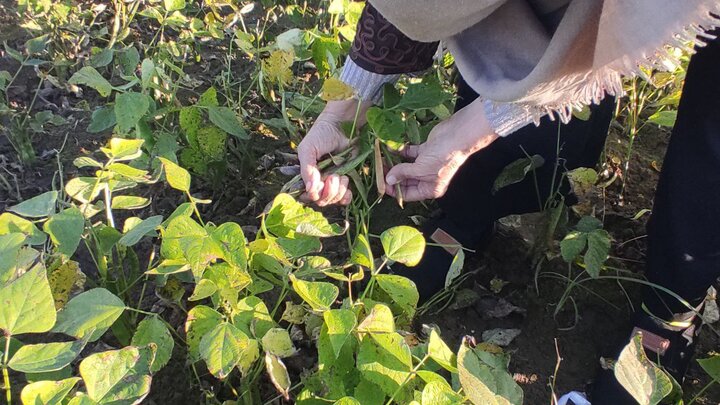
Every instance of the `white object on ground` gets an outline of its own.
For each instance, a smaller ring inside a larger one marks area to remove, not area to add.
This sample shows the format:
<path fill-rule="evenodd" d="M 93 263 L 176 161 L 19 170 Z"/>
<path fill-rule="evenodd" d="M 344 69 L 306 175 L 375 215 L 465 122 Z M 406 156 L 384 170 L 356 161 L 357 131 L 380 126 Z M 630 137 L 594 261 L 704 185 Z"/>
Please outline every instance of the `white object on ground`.
<path fill-rule="evenodd" d="M 571 391 L 560 398 L 557 405 L 568 405 L 568 401 L 571 400 L 573 405 L 592 405 L 587 399 L 584 393 L 579 392 L 575 391 Z"/>

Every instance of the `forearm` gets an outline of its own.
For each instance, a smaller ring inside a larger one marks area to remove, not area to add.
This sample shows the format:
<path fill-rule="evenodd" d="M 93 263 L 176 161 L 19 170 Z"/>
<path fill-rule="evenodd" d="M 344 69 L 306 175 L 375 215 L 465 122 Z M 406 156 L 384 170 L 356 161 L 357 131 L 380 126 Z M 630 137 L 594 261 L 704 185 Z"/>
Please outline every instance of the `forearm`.
<path fill-rule="evenodd" d="M 451 138 L 449 141 L 453 144 L 458 158 L 464 161 L 466 158 L 489 145 L 500 137 L 497 132 L 493 127 L 493 123 L 487 117 L 485 111 L 486 107 L 484 101 L 479 99 L 462 109 L 458 111 L 450 118 L 441 124 L 453 129 L 446 132 Z"/>
<path fill-rule="evenodd" d="M 357 30 L 351 49 L 339 79 L 354 88 L 358 98 L 378 104 L 382 99 L 382 89 L 385 84 L 393 83 L 403 74 L 422 72 L 432 66 L 433 58 L 438 46 L 437 42 L 427 43 L 412 40 L 406 36 L 380 14 L 371 4 L 367 4 L 358 23 Z"/>

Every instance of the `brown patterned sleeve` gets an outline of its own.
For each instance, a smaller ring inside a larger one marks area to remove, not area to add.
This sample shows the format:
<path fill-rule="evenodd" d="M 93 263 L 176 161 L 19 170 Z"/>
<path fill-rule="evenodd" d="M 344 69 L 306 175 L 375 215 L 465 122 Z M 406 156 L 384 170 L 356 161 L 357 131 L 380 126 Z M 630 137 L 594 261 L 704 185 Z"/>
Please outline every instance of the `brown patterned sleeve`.
<path fill-rule="evenodd" d="M 350 53 L 350 58 L 360 67 L 374 73 L 383 74 L 397 74 L 419 72 L 432 66 L 433 58 L 438 46 L 438 42 L 427 43 L 415 41 L 409 38 L 383 17 L 369 2 L 364 9 L 358 24 L 357 31 Z"/>

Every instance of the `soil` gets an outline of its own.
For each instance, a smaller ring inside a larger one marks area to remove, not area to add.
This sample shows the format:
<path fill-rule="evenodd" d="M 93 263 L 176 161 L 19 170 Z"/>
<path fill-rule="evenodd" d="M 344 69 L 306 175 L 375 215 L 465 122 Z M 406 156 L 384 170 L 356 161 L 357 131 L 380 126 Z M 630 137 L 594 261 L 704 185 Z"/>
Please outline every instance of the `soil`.
<path fill-rule="evenodd" d="M 457 345 L 465 334 L 480 337 L 483 331 L 496 328 L 517 328 L 522 332 L 508 347 L 512 357 L 510 368 L 524 389 L 527 405 L 550 403 L 551 392 L 561 394 L 570 390 L 585 390 L 597 370 L 599 356 L 609 354 L 628 334 L 630 313 L 637 304 L 638 287 L 624 284 L 625 292 L 613 281 L 595 282 L 590 285 L 593 294 L 578 289 L 572 294 L 575 306 L 569 303 L 554 316 L 556 305 L 565 288 L 561 282 L 541 278 L 536 290 L 534 269 L 527 254 L 530 248 L 524 234 L 527 230 L 504 227 L 484 251 L 466 261 L 465 271 L 478 271 L 467 285 L 492 300 L 503 299 L 525 311 L 500 318 L 487 317 L 483 299 L 464 309 L 447 309 L 438 314 L 422 316 L 417 322 L 437 324 L 448 344 Z M 648 127 L 635 142 L 629 173 L 618 164 L 624 160 L 628 149 L 627 140 L 615 129 L 610 134 L 603 166 L 610 178 L 614 172 L 620 177 L 607 187 L 588 196 L 581 208 L 594 211 L 614 238 L 612 257 L 616 266 L 642 273 L 645 250 L 644 236 L 646 215 L 637 220 L 632 218 L 643 209 L 650 209 L 662 159 L 669 136 L 667 132 Z M 21 165 L 6 137 L 0 137 L 0 173 L 11 185 L 10 190 L 0 186 L 0 210 L 39 193 L 60 187 L 61 182 L 78 174 L 71 161 L 76 157 L 91 154 L 109 139 L 109 133 L 91 134 L 86 131 L 91 112 L 73 94 L 48 93 L 45 101 L 35 104 L 36 111 L 50 109 L 66 118 L 67 124 L 47 128 L 45 133 L 35 135 L 33 141 L 39 160 L 31 166 Z M 259 224 L 258 215 L 286 180 L 273 169 L 282 162 L 275 151 L 291 151 L 287 141 L 255 133 L 247 149 L 246 162 L 269 161 L 266 165 L 247 167 L 235 153 L 229 157 L 231 170 L 218 187 L 195 188 L 196 194 L 215 201 L 204 208 L 203 214 L 213 222 L 236 221 L 250 231 Z M 207 374 L 201 366 L 194 370 L 187 365 L 184 348 L 177 346 L 170 364 L 154 376 L 151 394 L 145 402 L 149 404 L 200 404 L 206 400 L 204 392 L 213 392 L 222 397 L 227 388 Z M 389 200 L 374 211 L 373 223 L 385 228 L 402 223 L 409 224 L 411 215 L 429 216 L 429 211 L 417 203 L 401 211 Z M 142 217 L 159 214 L 167 216 L 178 202 L 176 193 L 159 186 L 152 186 L 142 191 L 153 198 L 153 204 L 138 214 Z M 27 105 L 38 81 L 32 68 L 24 68 L 14 83 L 13 98 L 18 106 Z M 183 313 L 179 308 L 165 305 L 151 292 L 141 304 L 141 308 L 165 311 L 163 315 L 182 333 Z M 709 382 L 709 377 L 694 363 L 683 386 L 689 399 Z M 700 335 L 698 358 L 720 348 L 719 337 L 706 328 Z M 306 355 L 288 362 L 294 376 L 312 365 L 313 349 L 308 346 L 300 351 Z M 4 28 L 15 25 L 10 18 L 0 18 L 0 31 L 12 46 L 20 42 L 19 34 Z M 706 405 L 720 403 L 720 385 L 716 384 L 695 403 Z M 566 272 L 567 266 L 560 260 L 554 259 L 544 263 L 539 272 Z M 260 116 L 273 116 L 275 110 L 259 101 L 247 106 Z M 325 245 L 326 253 L 342 255 L 345 239 Z M 18 64 L 0 53 L 0 70 L 16 71 Z M 491 293 L 491 280 L 498 278 L 508 283 L 498 293 Z M 326 212 L 333 221 L 344 217 L 339 209 L 331 209 Z M 210 83 L 213 69 L 205 69 L 203 76 Z M 81 261 L 81 267 L 91 268 L 90 261 Z M 93 108 L 98 100 L 85 99 Z M 109 337 L 105 343 L 117 346 Z"/>

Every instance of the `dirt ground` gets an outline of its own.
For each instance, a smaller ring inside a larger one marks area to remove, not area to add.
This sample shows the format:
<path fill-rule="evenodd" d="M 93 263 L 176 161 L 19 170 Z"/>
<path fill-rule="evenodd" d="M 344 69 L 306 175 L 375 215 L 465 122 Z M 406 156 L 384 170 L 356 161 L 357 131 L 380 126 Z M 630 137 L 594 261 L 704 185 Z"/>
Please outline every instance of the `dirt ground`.
<path fill-rule="evenodd" d="M 577 311 L 569 304 L 554 318 L 555 306 L 565 287 L 560 282 L 543 279 L 535 290 L 535 273 L 526 252 L 530 249 L 520 230 L 504 227 L 487 249 L 466 262 L 466 271 L 478 271 L 468 285 L 477 291 L 491 291 L 491 280 L 498 278 L 507 282 L 498 294 L 489 293 L 473 305 L 459 310 L 447 309 L 438 315 L 424 315 L 417 323 L 437 323 L 448 343 L 456 345 L 464 335 L 480 336 L 483 331 L 496 328 L 518 328 L 522 333 L 508 346 L 513 358 L 510 367 L 522 384 L 528 405 L 550 403 L 552 376 L 561 357 L 554 387 L 556 393 L 586 389 L 597 369 L 599 356 L 608 353 L 629 334 L 628 321 L 632 305 L 637 305 L 638 286 L 626 285 L 627 297 L 617 283 L 610 281 L 592 283 L 593 295 L 578 289 L 573 295 Z M 59 92 L 47 94 L 47 101 L 36 104 L 37 109 L 50 109 L 68 120 L 67 124 L 57 127 L 49 127 L 46 133 L 36 135 L 33 143 L 39 159 L 35 165 L 29 167 L 18 164 L 15 153 L 5 137 L 0 137 L 0 172 L 11 185 L 10 190 L 0 186 L 0 210 L 41 192 L 60 187 L 60 177 L 69 178 L 78 172 L 71 163 L 75 157 L 88 154 L 103 145 L 110 134 L 92 134 L 85 132 L 91 112 L 81 107 L 80 99 Z M 652 208 L 652 199 L 669 133 L 650 129 L 639 136 L 625 182 L 624 199 L 619 198 L 621 179 L 593 195 L 588 201 L 613 237 L 613 263 L 619 267 L 642 272 L 645 248 L 644 240 L 646 215 L 637 220 L 632 219 L 640 210 Z M 232 169 L 220 188 L 196 189 L 197 194 L 214 201 L 203 214 L 213 221 L 236 221 L 250 230 L 258 224 L 257 216 L 262 208 L 278 191 L 284 180 L 273 168 L 279 164 L 273 152 L 278 149 L 290 151 L 285 142 L 253 134 L 256 140 L 250 143 L 250 155 L 257 159 L 265 155 L 271 162 L 252 169 L 250 177 L 243 176 L 242 162 L 231 162 Z M 185 364 L 184 348 L 177 346 L 172 362 L 154 377 L 152 393 L 146 402 L 150 404 L 198 404 L 204 401 L 193 370 Z M 139 215 L 168 215 L 177 203 L 177 197 L 159 185 L 142 190 L 154 202 Z M 409 223 L 411 214 L 428 214 L 419 204 L 401 211 L 388 201 L 375 214 L 375 223 L 382 223 L 385 228 L 400 223 Z M 628 142 L 614 130 L 609 138 L 605 159 L 607 167 L 615 168 L 626 152 Z M 35 74 L 28 68 L 18 77 L 13 98 L 20 104 L 30 102 L 25 95 L 36 85 Z M 709 381 L 697 365 L 693 365 L 684 386 L 689 399 Z M 503 299 L 523 310 L 501 318 L 487 317 L 486 305 Z M 698 357 L 707 357 L 708 352 L 720 350 L 719 337 L 706 328 L 701 334 Z M 304 347 L 299 358 L 289 361 L 289 367 L 295 376 L 312 365 L 313 347 Z M 695 403 L 705 405 L 720 403 L 720 386 L 716 385 Z M 206 371 L 198 369 L 199 377 L 206 389 L 222 394 L 226 388 L 206 376 Z M 175 308 L 163 307 L 164 317 L 182 329 L 183 314 Z M 539 272 L 566 271 L 565 264 L 555 260 L 543 265 Z M 142 304 L 143 308 L 160 308 L 159 300 L 151 294 Z M 8 58 L 0 58 L 0 69 L 13 71 L 18 67 Z M 338 209 L 327 212 L 336 219 L 342 218 Z"/>

